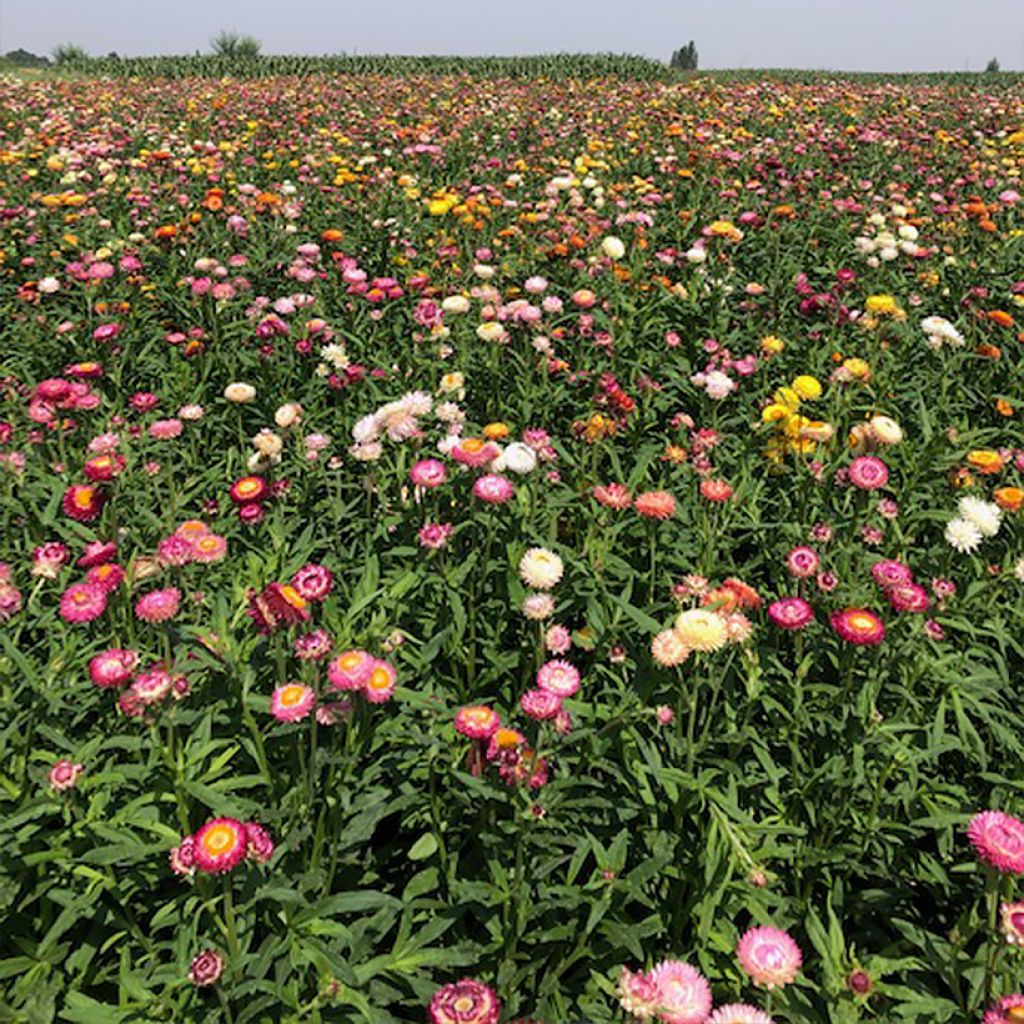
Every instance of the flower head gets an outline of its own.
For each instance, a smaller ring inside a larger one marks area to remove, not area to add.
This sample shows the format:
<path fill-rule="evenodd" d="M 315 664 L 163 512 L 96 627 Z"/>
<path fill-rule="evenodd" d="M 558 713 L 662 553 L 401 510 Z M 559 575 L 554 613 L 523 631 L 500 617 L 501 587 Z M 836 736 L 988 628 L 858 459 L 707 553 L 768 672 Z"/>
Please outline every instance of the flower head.
<path fill-rule="evenodd" d="M 1002 811 L 988 810 L 976 814 L 967 826 L 968 837 L 979 859 L 1003 873 L 1024 875 L 1024 822 Z"/>
<path fill-rule="evenodd" d="M 653 968 L 649 976 L 657 988 L 658 1010 L 658 1019 L 665 1024 L 704 1024 L 711 1010 L 712 998 L 710 986 L 702 974 L 690 965 L 680 961 L 665 960 Z"/>
<path fill-rule="evenodd" d="M 560 582 L 564 572 L 564 566 L 561 558 L 556 554 L 545 548 L 536 547 L 528 550 L 522 557 L 519 564 L 519 573 L 525 584 L 536 590 L 550 590 Z"/>
<path fill-rule="evenodd" d="M 755 983 L 767 988 L 782 987 L 794 981 L 802 964 L 802 954 L 796 942 L 784 931 L 771 927 L 762 926 L 749 929 L 741 938 L 737 947 L 737 956 L 741 967 Z"/>
<path fill-rule="evenodd" d="M 271 713 L 276 720 L 283 722 L 293 722 L 305 719 L 312 710 L 315 704 L 315 693 L 311 688 L 299 683 L 291 683 L 276 688 L 273 692 L 271 699 Z"/>
<path fill-rule="evenodd" d="M 205 824 L 194 834 L 195 862 L 198 869 L 204 872 L 214 874 L 230 871 L 244 860 L 246 856 L 247 840 L 245 827 L 242 822 L 232 818 L 215 818 Z"/>
<path fill-rule="evenodd" d="M 723 618 L 715 612 L 702 608 L 686 609 L 678 615 L 673 627 L 683 644 L 693 652 L 714 652 L 724 646 L 728 640 L 726 623 Z"/>
<path fill-rule="evenodd" d="M 497 1024 L 501 1008 L 495 992 L 487 986 L 475 980 L 465 979 L 443 986 L 434 994 L 429 1005 L 428 1012 L 431 1024 Z"/>
<path fill-rule="evenodd" d="M 197 987 L 208 987 L 214 985 L 221 977 L 223 970 L 223 960 L 217 952 L 211 949 L 206 949 L 195 957 L 190 964 L 188 975 L 190 981 Z"/>
<path fill-rule="evenodd" d="M 882 643 L 885 637 L 884 625 L 881 619 L 872 612 L 864 609 L 847 609 L 833 613 L 830 620 L 832 628 L 844 641 L 857 645 L 876 645 Z"/>

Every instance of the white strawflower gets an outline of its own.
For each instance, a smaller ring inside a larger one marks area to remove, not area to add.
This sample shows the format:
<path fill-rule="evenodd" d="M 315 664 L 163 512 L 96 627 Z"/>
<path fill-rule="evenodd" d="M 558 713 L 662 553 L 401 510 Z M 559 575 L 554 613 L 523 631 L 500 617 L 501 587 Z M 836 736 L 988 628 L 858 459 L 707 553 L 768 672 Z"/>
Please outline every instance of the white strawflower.
<path fill-rule="evenodd" d="M 695 264 L 702 264 L 706 261 L 707 257 L 706 251 L 701 247 L 694 247 L 686 251 L 685 256 L 688 263 Z"/>
<path fill-rule="evenodd" d="M 982 534 L 974 524 L 968 520 L 961 518 L 955 518 L 947 524 L 944 534 L 947 543 L 955 550 L 961 553 L 970 553 L 977 549 L 982 540 Z"/>
<path fill-rule="evenodd" d="M 266 428 L 264 428 L 252 438 L 253 447 L 265 458 L 279 457 L 283 448 L 283 442 L 281 436 Z"/>
<path fill-rule="evenodd" d="M 343 345 L 335 343 L 331 343 L 322 347 L 321 352 L 321 357 L 328 363 L 336 369 L 344 369 L 348 366 L 349 362 L 346 349 Z"/>
<path fill-rule="evenodd" d="M 961 517 L 976 527 L 980 534 L 984 537 L 994 537 L 999 531 L 1002 520 L 1002 510 L 995 504 L 969 495 L 961 497 L 958 503 L 958 510 Z"/>
<path fill-rule="evenodd" d="M 522 557 L 519 564 L 519 573 L 524 582 L 533 589 L 545 591 L 549 590 L 559 583 L 563 576 L 564 566 L 561 558 L 553 552 L 547 549 L 536 547 L 528 550 Z"/>
<path fill-rule="evenodd" d="M 469 299 L 461 295 L 454 295 L 446 297 L 442 302 L 441 306 L 444 312 L 455 315 L 466 313 L 469 309 L 471 304 Z"/>
<path fill-rule="evenodd" d="M 535 451 L 523 442 L 513 442 L 506 447 L 494 464 L 494 472 L 509 471 L 518 475 L 525 475 L 533 471 L 537 464 L 537 457 Z"/>
<path fill-rule="evenodd" d="M 504 342 L 507 338 L 507 333 L 503 325 L 497 321 L 489 321 L 479 325 L 476 330 L 476 334 L 482 341 L 489 342 Z"/>
<path fill-rule="evenodd" d="M 239 382 L 235 382 L 228 385 L 225 389 L 223 394 L 228 401 L 239 404 L 244 404 L 252 402 L 256 396 L 256 388 L 250 384 Z"/>
<path fill-rule="evenodd" d="M 379 437 L 381 426 L 376 414 L 371 414 L 361 418 L 352 428 L 352 435 L 354 440 L 359 443 L 365 443 L 374 441 Z"/>
<path fill-rule="evenodd" d="M 56 292 L 60 289 L 60 285 L 59 281 L 56 277 L 48 276 L 41 279 L 37 285 L 37 289 L 40 293 L 47 294 L 52 294 Z"/>
<path fill-rule="evenodd" d="M 408 413 L 414 416 L 423 416 L 430 412 L 433 404 L 432 396 L 428 392 L 420 391 L 416 391 L 405 394 L 401 401 Z"/>

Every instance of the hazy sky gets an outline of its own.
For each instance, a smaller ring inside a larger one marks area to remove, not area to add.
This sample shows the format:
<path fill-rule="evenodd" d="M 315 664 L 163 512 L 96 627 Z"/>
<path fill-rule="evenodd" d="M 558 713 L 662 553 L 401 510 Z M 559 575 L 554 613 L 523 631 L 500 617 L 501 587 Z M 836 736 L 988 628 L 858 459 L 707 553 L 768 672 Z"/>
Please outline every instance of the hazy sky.
<path fill-rule="evenodd" d="M 94 54 L 181 54 L 207 51 L 210 37 L 224 28 L 254 35 L 262 41 L 264 52 L 310 53 L 525 54 L 566 51 L 606 51 L 635 53 L 663 59 L 692 37 L 698 45 L 701 67 L 791 67 L 845 70 L 979 70 L 994 56 L 1006 70 L 1024 69 L 1024 0 L 641 0 L 525 0 L 477 2 L 470 0 L 284 0 L 0 0 L 0 53 L 17 47 L 44 54 L 63 41 L 77 44 Z"/>

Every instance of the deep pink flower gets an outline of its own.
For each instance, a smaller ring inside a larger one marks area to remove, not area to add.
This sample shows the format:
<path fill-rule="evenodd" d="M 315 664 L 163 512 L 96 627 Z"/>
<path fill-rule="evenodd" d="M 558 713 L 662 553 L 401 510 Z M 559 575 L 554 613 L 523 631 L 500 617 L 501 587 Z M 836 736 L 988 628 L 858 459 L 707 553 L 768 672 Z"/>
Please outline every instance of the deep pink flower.
<path fill-rule="evenodd" d="M 789 630 L 801 630 L 811 623 L 814 618 L 813 609 L 807 601 L 799 597 L 790 597 L 777 600 L 768 606 L 767 613 L 772 622 L 781 628 Z"/>
<path fill-rule="evenodd" d="M 1002 811 L 988 810 L 975 815 L 968 825 L 968 837 L 979 859 L 1002 872 L 1019 875 L 1024 874 L 1024 822 Z"/>
<path fill-rule="evenodd" d="M 756 927 L 748 930 L 741 938 L 736 951 L 741 968 L 757 984 L 767 988 L 782 987 L 792 982 L 796 977 L 802 964 L 802 954 L 796 942 L 784 931 L 771 927 Z"/>

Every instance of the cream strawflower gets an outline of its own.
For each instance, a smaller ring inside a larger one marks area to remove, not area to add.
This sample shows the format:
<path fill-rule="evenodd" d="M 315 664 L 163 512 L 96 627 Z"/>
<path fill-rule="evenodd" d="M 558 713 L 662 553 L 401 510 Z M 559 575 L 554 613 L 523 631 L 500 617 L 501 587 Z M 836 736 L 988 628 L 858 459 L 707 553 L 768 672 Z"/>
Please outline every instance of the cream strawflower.
<path fill-rule="evenodd" d="M 880 443 L 887 445 L 892 445 L 900 442 L 903 438 L 903 433 L 901 428 L 895 420 L 886 416 L 876 415 L 870 421 L 871 432 Z"/>
<path fill-rule="evenodd" d="M 947 524 L 944 534 L 947 543 L 959 553 L 970 553 L 977 549 L 982 540 L 982 535 L 974 523 L 962 518 L 955 518 Z"/>
<path fill-rule="evenodd" d="M 611 260 L 616 261 L 622 259 L 627 249 L 621 239 L 613 236 L 606 236 L 601 244 L 602 253 Z"/>
<path fill-rule="evenodd" d="M 495 462 L 494 467 L 494 472 L 503 472 L 508 471 L 518 475 L 525 475 L 533 471 L 537 464 L 537 456 L 534 450 L 522 442 L 513 442 L 507 446 Z"/>
<path fill-rule="evenodd" d="M 441 305 L 443 312 L 456 315 L 466 313 L 469 309 L 471 304 L 469 299 L 461 295 L 454 295 L 446 297 L 442 302 Z"/>
<path fill-rule="evenodd" d="M 228 401 L 239 404 L 244 404 L 252 402 L 256 396 L 256 388 L 249 384 L 240 382 L 235 382 L 228 385 L 225 389 L 223 394 Z"/>
<path fill-rule="evenodd" d="M 699 608 L 682 611 L 677 618 L 674 627 L 682 642 L 693 651 L 704 652 L 713 652 L 724 646 L 728 639 L 726 624 L 719 615 L 705 609 Z"/>
<path fill-rule="evenodd" d="M 292 402 L 281 405 L 275 412 L 275 422 L 278 427 L 282 429 L 287 429 L 291 427 L 296 426 L 301 422 L 302 414 L 302 407 L 297 403 Z"/>
<path fill-rule="evenodd" d="M 564 571 L 564 566 L 560 556 L 546 549 L 537 547 L 528 550 L 522 557 L 519 564 L 519 574 L 526 584 L 536 590 L 548 590 L 554 587 L 562 578 Z"/>

